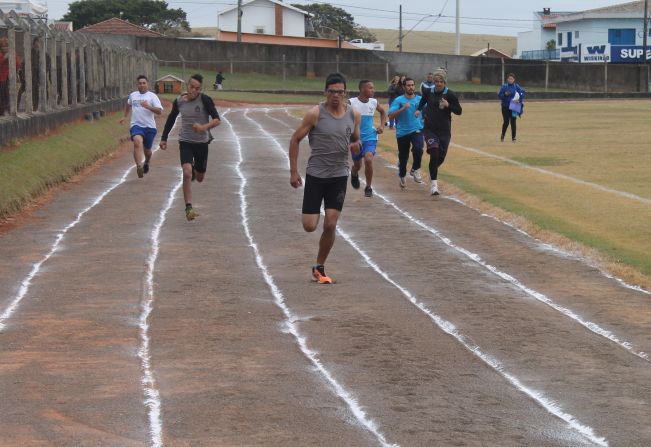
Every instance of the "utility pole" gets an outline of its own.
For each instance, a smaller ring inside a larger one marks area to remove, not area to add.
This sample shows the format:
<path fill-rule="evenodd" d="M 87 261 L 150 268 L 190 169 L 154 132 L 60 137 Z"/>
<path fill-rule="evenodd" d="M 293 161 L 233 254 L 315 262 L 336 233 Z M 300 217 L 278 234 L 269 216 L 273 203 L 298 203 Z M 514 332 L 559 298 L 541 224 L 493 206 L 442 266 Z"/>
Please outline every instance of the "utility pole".
<path fill-rule="evenodd" d="M 455 53 L 456 55 L 460 55 L 461 49 L 460 26 L 460 0 L 456 0 L 456 38 Z"/>
<path fill-rule="evenodd" d="M 402 16 L 402 6 L 400 3 L 399 8 L 399 45 L 398 43 L 399 52 L 403 52 L 403 45 L 402 41 L 403 37 Z"/>
<path fill-rule="evenodd" d="M 649 34 L 648 25 L 648 0 L 645 0 L 644 5 L 644 9 L 643 42 L 643 52 L 644 64 L 648 64 L 648 60 L 646 54 L 647 48 L 648 32 Z"/>
<path fill-rule="evenodd" d="M 237 42 L 241 42 L 241 29 L 242 13 L 243 15 L 242 8 L 242 0 L 238 0 L 237 11 Z"/>

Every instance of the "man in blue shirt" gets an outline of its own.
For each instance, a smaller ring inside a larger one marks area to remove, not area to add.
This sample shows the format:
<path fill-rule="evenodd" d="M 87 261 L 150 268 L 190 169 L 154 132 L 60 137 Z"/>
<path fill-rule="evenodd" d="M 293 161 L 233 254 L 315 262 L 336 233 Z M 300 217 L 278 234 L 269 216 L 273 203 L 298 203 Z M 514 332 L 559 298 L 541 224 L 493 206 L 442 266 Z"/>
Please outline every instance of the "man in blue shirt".
<path fill-rule="evenodd" d="M 406 78 L 405 83 L 405 94 L 395 99 L 392 104 L 389 110 L 389 119 L 396 119 L 396 133 L 399 155 L 399 168 L 400 188 L 406 188 L 406 169 L 409 157 L 409 151 L 411 146 L 413 157 L 412 169 L 410 173 L 413 177 L 415 182 L 422 183 L 422 177 L 420 170 L 424 143 L 423 136 L 421 132 L 423 125 L 421 117 L 415 114 L 422 96 L 415 94 L 415 81 L 411 78 Z"/>

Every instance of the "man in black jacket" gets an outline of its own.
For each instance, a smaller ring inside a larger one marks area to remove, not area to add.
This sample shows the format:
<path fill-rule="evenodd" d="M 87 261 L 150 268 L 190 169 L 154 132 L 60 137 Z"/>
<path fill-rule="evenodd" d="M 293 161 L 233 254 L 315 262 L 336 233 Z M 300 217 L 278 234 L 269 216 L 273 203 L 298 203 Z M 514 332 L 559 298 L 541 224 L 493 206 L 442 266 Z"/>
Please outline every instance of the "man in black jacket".
<path fill-rule="evenodd" d="M 444 162 L 451 139 L 451 114 L 461 115 L 462 109 L 457 97 L 447 86 L 447 76 L 445 70 L 437 70 L 434 74 L 434 88 L 430 90 L 428 94 L 422 97 L 416 112 L 417 117 L 423 110 L 424 116 L 424 128 L 423 132 L 427 150 L 430 155 L 429 169 L 431 181 L 431 194 L 438 196 L 439 192 L 437 179 L 438 175 L 438 169 Z"/>

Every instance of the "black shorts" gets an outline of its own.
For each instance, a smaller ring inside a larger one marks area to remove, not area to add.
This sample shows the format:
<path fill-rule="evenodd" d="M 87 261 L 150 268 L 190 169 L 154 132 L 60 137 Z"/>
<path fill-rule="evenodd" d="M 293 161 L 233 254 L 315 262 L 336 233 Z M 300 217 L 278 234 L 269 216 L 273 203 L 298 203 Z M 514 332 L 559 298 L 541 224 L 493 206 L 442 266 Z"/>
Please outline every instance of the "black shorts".
<path fill-rule="evenodd" d="M 345 198 L 348 176 L 328 178 L 320 178 L 309 175 L 306 175 L 302 212 L 304 214 L 319 214 L 323 201 L 325 209 L 333 209 L 342 210 Z"/>
<path fill-rule="evenodd" d="M 194 165 L 196 172 L 205 173 L 207 168 L 208 148 L 208 143 L 194 143 L 183 141 L 179 141 L 180 153 L 180 160 L 182 165 L 188 163 Z"/>

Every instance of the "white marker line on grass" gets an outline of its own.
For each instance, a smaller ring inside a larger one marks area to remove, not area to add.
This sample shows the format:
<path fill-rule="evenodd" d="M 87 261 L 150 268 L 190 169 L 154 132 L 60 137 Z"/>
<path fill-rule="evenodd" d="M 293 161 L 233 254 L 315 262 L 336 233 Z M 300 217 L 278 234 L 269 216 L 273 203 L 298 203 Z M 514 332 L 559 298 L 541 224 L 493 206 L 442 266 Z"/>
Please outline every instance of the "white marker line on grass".
<path fill-rule="evenodd" d="M 360 424 L 375 436 L 382 446 L 396 446 L 388 443 L 376 424 L 366 414 L 354 398 L 332 375 L 323 365 L 315 352 L 308 348 L 306 338 L 300 333 L 296 323 L 298 319 L 285 303 L 283 294 L 277 286 L 265 263 L 249 226 L 248 203 L 245 191 L 248 182 L 242 171 L 241 166 L 244 161 L 241 144 L 232 124 L 228 120 L 224 120 L 229 126 L 235 138 L 239 160 L 235 168 L 237 173 L 241 180 L 239 189 L 241 221 L 247 240 L 254 253 L 257 264 L 274 298 L 274 302 L 282 311 L 286 320 L 284 324 L 288 331 L 294 338 L 305 356 L 314 366 L 317 371 L 323 376 L 339 398 L 344 401 Z"/>
<path fill-rule="evenodd" d="M 139 320 L 141 342 L 138 356 L 141 360 L 141 365 L 143 373 L 141 380 L 146 398 L 145 403 L 149 410 L 149 430 L 151 437 L 151 447 L 162 447 L 162 428 L 160 395 L 151 366 L 149 327 L 149 317 L 152 311 L 155 299 L 154 292 L 154 273 L 160 247 L 160 233 L 176 194 L 182 185 L 182 180 L 172 189 L 168 197 L 166 205 L 162 209 L 151 233 L 151 250 L 146 263 L 146 272 L 145 289 L 141 305 L 141 314 Z"/>
<path fill-rule="evenodd" d="M 583 326 L 592 332 L 605 338 L 625 349 L 632 354 L 650 363 L 651 359 L 648 353 L 641 351 L 636 351 L 631 342 L 621 339 L 611 332 L 603 328 L 595 322 L 587 321 L 571 310 L 556 303 L 544 294 L 526 286 L 510 274 L 501 271 L 485 261 L 477 254 L 455 244 L 448 238 L 444 236 L 437 230 L 426 224 L 398 206 L 382 194 L 374 190 L 374 194 L 409 220 L 435 236 L 447 245 L 483 267 L 489 271 L 523 291 L 528 295 L 560 312 Z M 615 278 L 621 285 L 636 290 L 635 286 L 631 286 L 616 278 Z M 602 272 L 607 277 L 609 276 Z"/>
<path fill-rule="evenodd" d="M 421 302 L 407 289 L 395 281 L 373 261 L 367 253 L 360 248 L 354 240 L 344 231 L 338 227 L 336 232 L 345 240 L 359 253 L 369 266 L 385 280 L 396 288 L 415 306 L 429 317 L 439 328 L 462 344 L 465 348 L 480 359 L 487 365 L 496 371 L 517 389 L 530 397 L 553 415 L 568 423 L 570 427 L 595 444 L 606 447 L 608 443 L 604 437 L 600 437 L 595 434 L 594 429 L 581 423 L 573 416 L 565 411 L 558 405 L 541 393 L 526 386 L 516 377 L 507 371 L 501 363 L 482 351 L 480 347 L 467 340 L 467 337 L 460 333 L 452 322 L 448 321 L 431 311 L 425 304 Z"/>
<path fill-rule="evenodd" d="M 592 428 L 581 423 L 571 414 L 564 412 L 562 408 L 541 393 L 526 386 L 516 377 L 508 372 L 499 361 L 482 352 L 480 347 L 467 340 L 467 338 L 457 330 L 454 324 L 437 315 L 421 302 L 408 290 L 395 281 L 374 262 L 358 245 L 349 235 L 338 226 L 337 233 L 353 247 L 367 263 L 371 267 L 384 279 L 399 290 L 411 303 L 424 313 L 442 330 L 453 337 L 472 353 L 497 372 L 517 389 L 527 395 L 544 408 L 551 414 L 564 421 L 573 429 L 592 442 L 601 446 L 608 446 L 607 439 L 597 436 Z M 286 157 L 285 152 L 279 144 L 277 145 Z"/>
<path fill-rule="evenodd" d="M 650 205 L 651 205 L 651 199 L 640 196 L 627 192 L 617 190 L 603 186 L 599 184 L 590 182 L 566 175 L 543 169 L 533 166 L 501 156 L 492 154 L 478 149 L 464 146 L 454 143 L 452 145 L 461 149 L 495 159 L 526 169 L 532 170 L 539 173 L 559 178 L 578 184 L 590 187 L 600 191 L 618 195 L 623 197 Z"/>

